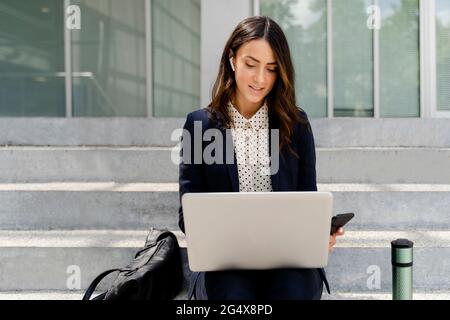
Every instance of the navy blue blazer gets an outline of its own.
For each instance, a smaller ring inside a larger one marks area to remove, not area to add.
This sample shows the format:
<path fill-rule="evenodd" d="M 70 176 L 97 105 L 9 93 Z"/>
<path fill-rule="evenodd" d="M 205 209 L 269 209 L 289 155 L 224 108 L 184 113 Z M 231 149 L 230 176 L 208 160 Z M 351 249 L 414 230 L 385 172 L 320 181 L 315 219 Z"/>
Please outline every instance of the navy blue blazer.
<path fill-rule="evenodd" d="M 187 164 L 182 161 L 179 166 L 179 194 L 180 198 L 179 217 L 179 227 L 185 233 L 183 214 L 183 209 L 181 205 L 181 198 L 184 193 L 199 192 L 239 192 L 239 181 L 237 163 L 235 153 L 233 164 L 227 164 L 225 159 L 222 164 L 194 164 L 194 120 L 202 123 L 202 133 L 209 129 L 219 129 L 222 133 L 225 142 L 225 128 L 217 121 L 211 120 L 211 115 L 206 107 L 188 114 L 184 127 L 192 137 L 189 145 L 183 141 L 182 148 L 191 147 L 191 164 Z M 299 116 L 306 120 L 306 124 L 296 123 L 292 132 L 290 145 L 300 158 L 295 157 L 286 146 L 281 150 L 279 158 L 279 167 L 277 172 L 271 176 L 273 192 L 286 191 L 317 191 L 316 176 L 316 160 L 314 139 L 312 130 L 306 113 L 299 109 Z M 275 113 L 269 107 L 269 129 L 280 129 L 280 122 Z M 318 269 L 321 277 L 326 286 L 328 293 L 330 292 L 324 269 Z M 211 141 L 202 141 L 202 152 Z M 224 142 L 223 153 L 224 159 L 228 148 Z M 269 138 L 269 150 L 271 149 Z M 228 152 L 234 152 L 234 148 Z"/>

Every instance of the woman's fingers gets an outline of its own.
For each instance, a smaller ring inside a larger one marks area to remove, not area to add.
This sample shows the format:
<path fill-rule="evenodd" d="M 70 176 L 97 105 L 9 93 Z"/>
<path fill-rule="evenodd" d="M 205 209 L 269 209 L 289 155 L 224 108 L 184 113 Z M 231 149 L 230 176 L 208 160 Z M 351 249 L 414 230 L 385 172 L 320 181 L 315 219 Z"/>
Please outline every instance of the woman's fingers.
<path fill-rule="evenodd" d="M 336 243 L 336 237 L 334 236 L 330 236 L 329 247 L 329 251 L 331 252 Z"/>
<path fill-rule="evenodd" d="M 338 229 L 337 232 L 332 235 L 332 236 L 336 237 L 337 236 L 343 236 L 345 233 L 344 229 L 342 227 Z"/>
<path fill-rule="evenodd" d="M 333 251 L 333 247 L 335 246 L 337 242 L 336 237 L 338 236 L 342 236 L 346 233 L 345 232 L 343 228 L 339 228 L 337 232 L 331 236 L 330 235 L 329 248 L 329 252 Z"/>

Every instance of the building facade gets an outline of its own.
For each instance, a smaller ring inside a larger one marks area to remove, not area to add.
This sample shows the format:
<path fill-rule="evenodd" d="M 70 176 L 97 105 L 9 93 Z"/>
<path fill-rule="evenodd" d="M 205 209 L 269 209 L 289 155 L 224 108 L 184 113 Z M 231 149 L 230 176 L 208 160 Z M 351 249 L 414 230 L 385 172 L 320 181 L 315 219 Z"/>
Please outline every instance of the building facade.
<path fill-rule="evenodd" d="M 0 0 L 0 298 L 63 299 L 79 298 L 95 276 L 105 270 L 126 265 L 143 244 L 149 227 L 178 229 L 178 165 L 171 161 L 179 137 L 173 132 L 182 127 L 187 113 L 208 105 L 220 58 L 227 39 L 238 22 L 251 15 L 269 15 L 279 23 L 287 35 L 295 66 L 297 102 L 310 116 L 316 144 L 318 190 L 333 192 L 334 213 L 352 212 L 356 214 L 330 258 L 326 271 L 332 290 L 331 298 L 391 299 L 390 241 L 401 237 L 414 241 L 414 289 L 419 298 L 450 298 L 450 112 L 450 0 Z M 179 232 L 181 247 L 187 246 Z"/>
<path fill-rule="evenodd" d="M 282 26 L 289 40 L 296 69 L 296 84 L 298 103 L 313 118 L 355 117 L 374 118 L 427 118 L 448 117 L 450 110 L 450 3 L 445 0 L 422 1 L 418 0 L 266 0 L 252 1 L 188 0 L 89 0 L 22 0 L 2 0 L 0 4 L 1 26 L 0 67 L 1 83 L 0 117 L 98 117 L 183 118 L 188 112 L 208 104 L 212 84 L 218 69 L 218 61 L 226 40 L 237 22 L 249 15 L 260 14 L 272 17 Z M 78 20 L 78 28 L 70 29 L 69 20 Z M 77 13 L 69 8 L 74 5 L 80 9 Z"/>

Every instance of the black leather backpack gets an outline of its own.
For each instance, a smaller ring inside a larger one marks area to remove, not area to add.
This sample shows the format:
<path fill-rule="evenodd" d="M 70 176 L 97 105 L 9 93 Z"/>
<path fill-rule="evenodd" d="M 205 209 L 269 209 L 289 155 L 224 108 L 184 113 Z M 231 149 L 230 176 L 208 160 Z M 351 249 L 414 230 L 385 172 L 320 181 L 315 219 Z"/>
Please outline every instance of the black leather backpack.
<path fill-rule="evenodd" d="M 171 232 L 167 230 L 159 230 L 152 228 L 147 237 L 144 248 L 137 252 L 133 261 L 127 266 L 123 268 L 107 270 L 95 278 L 92 282 L 84 295 L 83 300 L 89 300 L 97 286 L 104 277 L 113 272 L 119 271 L 118 276 L 112 284 L 109 290 L 97 296 L 92 300 L 172 300 L 180 293 L 183 283 L 183 272 L 179 245 L 176 236 Z"/>

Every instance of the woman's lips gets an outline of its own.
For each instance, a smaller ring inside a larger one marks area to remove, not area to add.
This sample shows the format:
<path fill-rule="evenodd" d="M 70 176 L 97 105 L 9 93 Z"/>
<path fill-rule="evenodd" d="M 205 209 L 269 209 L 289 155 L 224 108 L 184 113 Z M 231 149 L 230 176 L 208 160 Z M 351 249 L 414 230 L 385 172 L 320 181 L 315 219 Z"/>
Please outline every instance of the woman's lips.
<path fill-rule="evenodd" d="M 263 88 L 260 88 L 249 85 L 250 90 L 255 93 L 257 94 L 261 94 L 259 93 L 263 92 Z"/>

